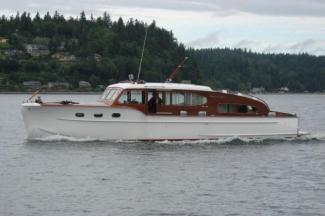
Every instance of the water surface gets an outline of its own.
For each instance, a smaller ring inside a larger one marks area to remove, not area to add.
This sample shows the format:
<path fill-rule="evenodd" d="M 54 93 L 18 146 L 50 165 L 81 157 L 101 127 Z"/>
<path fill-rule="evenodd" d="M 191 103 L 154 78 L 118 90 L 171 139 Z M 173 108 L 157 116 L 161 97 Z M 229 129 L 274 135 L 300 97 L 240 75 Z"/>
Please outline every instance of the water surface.
<path fill-rule="evenodd" d="M 74 140 L 67 140 L 61 137 L 54 137 L 40 141 L 28 141 L 20 112 L 20 105 L 29 95 L 0 95 L 0 178 L 0 215 L 68 215 L 94 215 L 98 216 L 105 215 L 325 215 L 325 100 L 325 95 L 261 95 L 260 97 L 267 101 L 272 109 L 296 113 L 300 116 L 301 130 L 311 132 L 310 136 L 292 140 L 247 140 L 229 139 L 216 141 L 180 142 L 121 142 Z M 42 100 L 71 100 L 89 102 L 98 99 L 97 95 L 44 95 Z"/>

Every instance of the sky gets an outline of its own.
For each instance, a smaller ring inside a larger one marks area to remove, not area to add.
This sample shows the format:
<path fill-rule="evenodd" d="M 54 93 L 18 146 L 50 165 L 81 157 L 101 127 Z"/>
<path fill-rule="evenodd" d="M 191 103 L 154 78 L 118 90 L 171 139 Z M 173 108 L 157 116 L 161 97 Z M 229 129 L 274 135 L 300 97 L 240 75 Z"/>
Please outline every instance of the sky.
<path fill-rule="evenodd" d="M 144 0 L 138 1 L 132 0 L 20 0 L 0 0 L 0 14 L 15 15 L 17 11 L 26 11 L 34 15 L 37 11 L 44 15 L 48 10 L 52 15 L 56 11 L 67 17 L 71 16 L 75 17 L 79 15 L 81 11 L 85 11 L 86 15 L 101 16 L 105 10 L 111 15 L 112 19 L 116 20 L 120 17 L 126 20 L 130 18 L 141 20 L 150 23 L 155 20 L 157 25 L 173 32 L 176 39 L 187 47 L 198 48 L 240 48 L 265 53 L 307 53 L 315 55 L 325 55 L 325 0 L 201 0 Z"/>

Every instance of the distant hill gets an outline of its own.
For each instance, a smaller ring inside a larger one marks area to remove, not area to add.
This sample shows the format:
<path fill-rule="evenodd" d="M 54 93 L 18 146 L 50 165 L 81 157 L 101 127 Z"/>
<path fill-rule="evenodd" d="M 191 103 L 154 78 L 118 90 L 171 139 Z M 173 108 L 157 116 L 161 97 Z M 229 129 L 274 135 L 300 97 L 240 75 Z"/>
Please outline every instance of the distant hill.
<path fill-rule="evenodd" d="M 208 49 L 194 50 L 188 50 L 188 55 L 196 61 L 201 72 L 202 82 L 218 88 L 226 88 L 234 90 L 249 90 L 253 88 L 264 88 L 268 91 L 275 91 L 286 88 L 294 92 L 302 92 L 306 91 L 313 92 L 320 92 L 325 91 L 325 56 L 318 57 L 305 54 L 294 55 L 284 54 L 260 54 L 238 49 Z"/>
<path fill-rule="evenodd" d="M 101 88 L 108 84 L 127 79 L 129 73 L 137 74 L 145 32 L 145 23 L 132 19 L 125 22 L 121 17 L 116 21 L 112 21 L 108 13 L 104 13 L 102 17 L 86 19 L 86 15 L 83 11 L 78 18 L 66 18 L 57 12 L 52 15 L 48 13 L 41 17 L 38 13 L 33 17 L 26 12 L 8 17 L 3 15 L 0 19 L 0 89 L 7 90 L 22 90 L 32 88 L 59 86 L 65 88 L 75 89 L 80 87 L 80 82 L 84 86 L 93 86 L 89 89 Z M 262 87 L 268 91 L 277 90 L 281 88 L 299 92 L 305 91 L 318 92 L 325 90 L 325 57 L 318 57 L 305 54 L 298 55 L 278 54 L 258 54 L 243 50 L 219 49 L 185 49 L 184 45 L 178 42 L 172 32 L 156 26 L 155 21 L 148 26 L 148 37 L 144 55 L 141 79 L 148 81 L 164 81 L 172 71 L 186 56 L 190 57 L 188 61 L 177 76 L 176 81 L 189 80 L 194 83 L 210 85 L 215 88 L 223 88 L 248 91 L 253 88 Z"/>
<path fill-rule="evenodd" d="M 66 82 L 71 84 L 71 88 L 77 88 L 79 81 L 88 81 L 93 86 L 104 85 L 127 79 L 129 73 L 137 74 L 145 32 L 145 23 L 131 19 L 126 22 L 121 18 L 113 22 L 107 12 L 102 17 L 87 19 L 83 11 L 78 18 L 66 18 L 56 12 L 52 17 L 48 12 L 43 18 L 38 14 L 32 18 L 27 12 L 13 16 L 9 17 L 1 16 L 0 21 L 0 83 L 3 89 L 21 89 L 23 81 L 40 81 L 43 85 L 49 82 Z M 148 28 L 148 37 L 142 67 L 141 79 L 149 81 L 164 81 L 180 61 L 184 59 L 186 50 L 182 44 L 178 43 L 171 32 L 158 27 L 152 22 Z M 194 63 L 190 61 L 179 78 L 198 82 L 199 78 L 198 69 Z"/>

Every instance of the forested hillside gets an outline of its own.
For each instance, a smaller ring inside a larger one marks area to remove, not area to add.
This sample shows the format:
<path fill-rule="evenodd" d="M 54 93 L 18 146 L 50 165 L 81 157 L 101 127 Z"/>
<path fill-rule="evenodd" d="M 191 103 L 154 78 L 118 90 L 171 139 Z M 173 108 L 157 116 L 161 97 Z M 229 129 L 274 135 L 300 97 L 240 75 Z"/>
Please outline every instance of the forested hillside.
<path fill-rule="evenodd" d="M 315 92 L 320 92 L 325 90 L 325 56 L 318 57 L 305 54 L 296 55 L 282 54 L 262 54 L 254 53 L 238 49 L 233 50 L 227 49 L 202 49 L 200 50 L 188 50 L 188 53 L 191 58 L 195 59 L 202 73 L 202 82 L 218 88 L 227 88 L 235 90 L 244 90 L 248 91 L 253 88 L 262 87 L 269 91 L 275 91 L 287 87 L 290 91 L 297 92 L 302 92 L 306 91 Z"/>
<path fill-rule="evenodd" d="M 33 18 L 27 13 L 18 14 L 14 17 L 8 17 L 2 16 L 0 20 L 0 80 L 3 88 L 19 88 L 23 81 L 36 80 L 44 84 L 55 81 L 72 83 L 72 88 L 78 87 L 79 80 L 90 82 L 92 86 L 105 85 L 127 79 L 129 73 L 137 74 L 145 32 L 145 24 L 140 21 L 131 19 L 125 22 L 121 18 L 113 22 L 107 12 L 102 17 L 87 19 L 83 11 L 79 18 L 66 18 L 56 12 L 52 17 L 48 12 L 43 18 L 38 14 Z M 172 33 L 156 26 L 154 21 L 148 27 L 148 36 L 143 61 L 141 79 L 149 81 L 164 81 L 177 65 L 185 56 L 185 49 L 183 45 L 177 42 Z M 198 69 L 194 62 L 190 60 L 178 79 L 185 79 L 198 82 Z"/>
<path fill-rule="evenodd" d="M 121 18 L 113 22 L 107 12 L 100 17 L 87 19 L 83 11 L 78 18 L 67 18 L 57 12 L 52 15 L 48 13 L 43 16 L 37 14 L 33 18 L 26 12 L 11 17 L 1 16 L 0 21 L 0 89 L 7 90 L 24 90 L 35 84 L 40 83 L 35 87 L 53 86 L 57 83 L 66 88 L 75 89 L 80 87 L 80 81 L 86 81 L 91 85 L 90 89 L 127 79 L 129 73 L 137 74 L 146 27 L 143 22 L 131 19 L 126 22 Z M 296 55 L 282 54 L 260 54 L 242 50 L 220 49 L 185 49 L 184 45 L 178 42 L 172 32 L 156 26 L 154 21 L 148 27 L 148 36 L 143 61 L 141 79 L 148 81 L 164 81 L 175 67 L 187 56 L 190 58 L 177 76 L 176 81 L 189 80 L 194 83 L 210 85 L 215 88 L 222 88 L 248 91 L 254 88 L 261 87 L 267 91 L 275 91 L 282 88 L 297 92 L 307 91 L 318 92 L 325 90 L 325 56 L 318 57 L 305 54 Z"/>

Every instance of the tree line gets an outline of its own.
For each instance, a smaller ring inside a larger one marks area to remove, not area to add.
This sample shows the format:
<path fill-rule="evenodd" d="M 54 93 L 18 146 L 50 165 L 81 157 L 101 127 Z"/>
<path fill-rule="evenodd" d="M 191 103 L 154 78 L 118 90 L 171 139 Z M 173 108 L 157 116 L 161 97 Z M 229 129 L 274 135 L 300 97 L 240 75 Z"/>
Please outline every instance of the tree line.
<path fill-rule="evenodd" d="M 184 59 L 186 51 L 184 45 L 177 42 L 172 32 L 156 26 L 154 21 L 148 25 L 142 21 L 130 19 L 126 22 L 121 18 L 114 22 L 106 12 L 101 17 L 87 19 L 83 11 L 78 18 L 71 17 L 67 19 L 56 11 L 53 15 L 46 13 L 42 18 L 38 12 L 33 18 L 27 12 L 14 16 L 7 17 L 3 15 L 0 19 L 0 38 L 8 39 L 7 45 L 0 44 L 0 78 L 2 77 L 2 84 L 8 83 L 10 87 L 19 85 L 25 80 L 38 80 L 44 83 L 51 81 L 59 81 L 70 82 L 75 88 L 80 80 L 89 81 L 93 86 L 100 85 L 105 85 L 127 79 L 132 72 L 136 77 L 140 60 L 145 31 L 148 27 L 148 36 L 142 66 L 141 79 L 148 81 L 164 81 L 179 62 Z M 186 79 L 195 82 L 199 80 L 198 68 L 191 60 L 178 79 Z M 34 56 L 28 54 L 26 44 L 45 45 L 49 51 L 48 55 Z M 75 61 L 60 61 L 52 56 L 59 53 L 75 57 Z M 13 55 L 7 54 L 9 49 Z"/>
<path fill-rule="evenodd" d="M 91 82 L 92 86 L 106 85 L 127 79 L 129 73 L 137 75 L 145 32 L 148 27 L 148 34 L 142 67 L 141 79 L 158 82 L 164 81 L 175 67 L 187 56 L 190 58 L 177 76 L 176 81 L 189 80 L 194 83 L 210 85 L 214 88 L 222 88 L 247 91 L 255 87 L 262 87 L 269 91 L 275 90 L 285 86 L 292 91 L 308 91 L 313 92 L 325 90 L 325 57 L 305 54 L 294 55 L 284 54 L 262 54 L 240 49 L 188 49 L 174 37 L 173 33 L 157 26 L 154 21 L 148 25 L 136 19 L 130 19 L 126 21 L 120 18 L 114 22 L 107 12 L 95 19 L 92 15 L 88 19 L 85 13 L 81 12 L 80 16 L 66 18 L 57 12 L 52 15 L 48 12 L 43 17 L 38 13 L 33 17 L 26 12 L 7 17 L 3 14 L 0 19 L 0 85 L 2 89 L 20 89 L 23 82 L 29 80 L 37 80 L 44 84 L 55 81 L 60 82 L 69 82 L 73 89 L 77 87 L 80 80 Z M 37 55 L 29 52 L 27 44 L 46 47 L 48 53 Z M 69 60 L 62 60 L 62 56 L 69 57 Z"/>
<path fill-rule="evenodd" d="M 192 49 L 188 50 L 189 56 L 197 61 L 198 66 L 202 72 L 202 81 L 216 88 L 225 88 L 248 91 L 252 88 L 262 87 L 269 91 L 274 91 L 282 87 L 286 87 L 294 92 L 302 92 L 306 91 L 313 92 L 320 92 L 325 90 L 325 56 L 313 56 L 305 53 L 293 55 L 294 54 L 262 54 L 240 49 L 226 49 L 204 49 L 196 50 Z"/>

